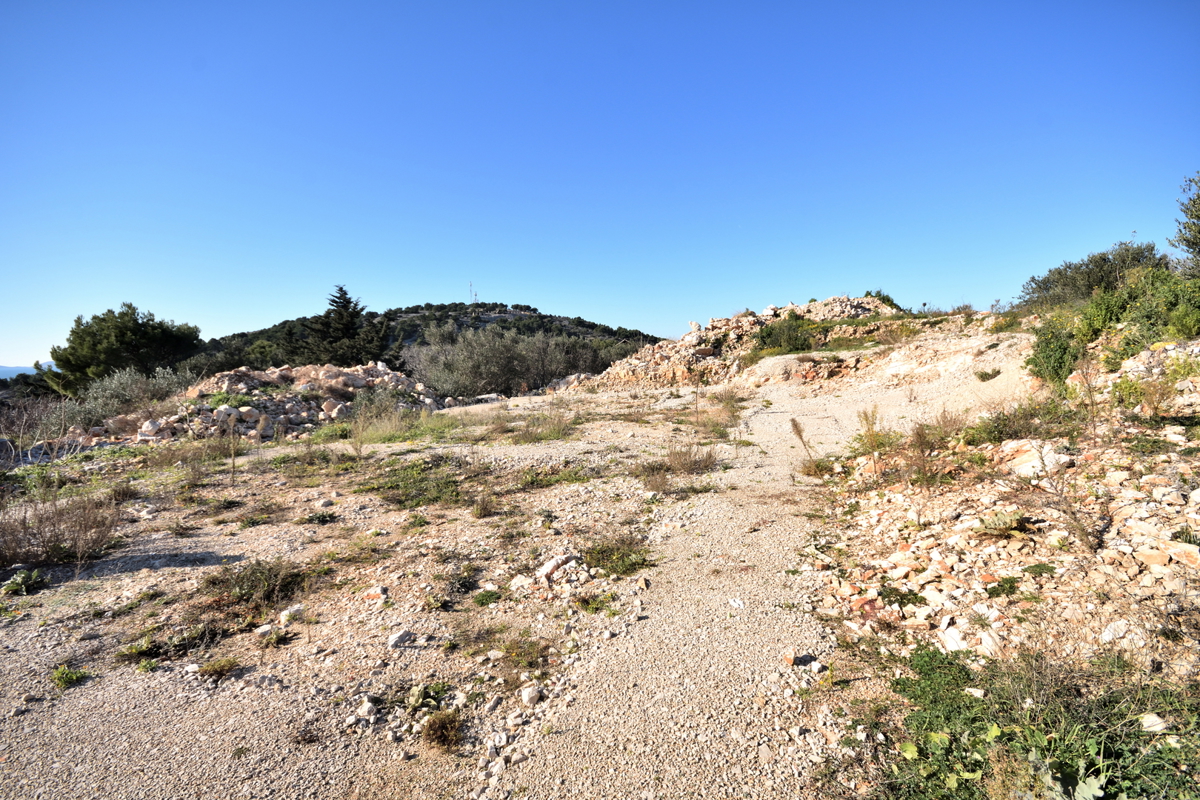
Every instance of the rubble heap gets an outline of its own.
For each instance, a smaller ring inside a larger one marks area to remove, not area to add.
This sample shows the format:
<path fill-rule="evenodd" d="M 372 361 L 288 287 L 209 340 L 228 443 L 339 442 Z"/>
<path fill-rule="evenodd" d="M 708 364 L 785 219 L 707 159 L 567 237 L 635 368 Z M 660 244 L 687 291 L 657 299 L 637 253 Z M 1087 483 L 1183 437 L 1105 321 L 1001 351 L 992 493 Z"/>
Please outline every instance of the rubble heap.
<path fill-rule="evenodd" d="M 0 441 L 0 458 L 12 465 L 42 463 L 92 447 L 128 443 L 161 442 L 183 437 L 203 438 L 233 434 L 253 442 L 303 439 L 321 424 L 342 419 L 352 412 L 355 397 L 362 391 L 385 389 L 399 393 L 398 408 L 429 411 L 498 400 L 498 394 L 470 398 L 440 397 L 423 384 L 377 361 L 364 365 L 341 368 L 330 365 L 286 366 L 258 371 L 245 366 L 211 376 L 190 388 L 172 414 L 146 419 L 144 415 L 125 415 L 88 430 L 73 425 L 60 440 L 36 443 L 31 449 L 19 452 L 6 440 Z M 226 402 L 206 402 L 210 397 Z"/>
<path fill-rule="evenodd" d="M 1200 430 L 1170 424 L 1161 417 L 1140 416 L 1140 405 L 1131 417 L 1117 417 L 1076 438 L 1009 440 L 1000 445 L 955 446 L 921 464 L 908 452 L 864 456 L 836 464 L 844 494 L 838 512 L 852 519 L 847 537 L 855 543 L 856 559 L 840 566 L 835 542 L 815 542 L 801 571 L 822 573 L 828 590 L 813 603 L 825 613 L 842 617 L 849 636 L 927 637 L 946 651 L 967 650 L 995 658 L 1031 642 L 1085 658 L 1114 648 L 1156 659 L 1163 669 L 1183 676 L 1197 669 L 1195 653 L 1173 643 L 1171 630 L 1189 630 L 1198 620 L 1178 620 L 1179 613 L 1196 614 L 1200 568 L 1200 484 L 1190 457 L 1200 451 Z M 1200 356 L 1200 347 L 1157 347 L 1126 362 L 1121 372 L 1097 378 L 1108 390 L 1123 377 L 1141 375 L 1144 382 L 1179 372 L 1181 358 Z M 1190 377 L 1171 382 L 1179 394 L 1164 405 L 1163 414 L 1194 407 L 1200 400 Z"/>
<path fill-rule="evenodd" d="M 724 383 L 742 371 L 741 358 L 753 348 L 755 335 L 766 325 L 793 314 L 801 318 L 822 322 L 844 319 L 859 319 L 871 316 L 888 317 L 897 311 L 874 297 L 853 298 L 842 296 L 803 305 L 769 306 L 758 314 L 748 310 L 734 317 L 710 319 L 706 327 L 692 321 L 691 330 L 677 341 L 663 340 L 611 365 L 605 372 L 597 376 L 574 375 L 557 382 L 548 388 L 555 391 L 574 389 L 606 390 L 666 388 L 687 385 Z M 880 327 L 848 326 L 831 331 L 831 335 L 858 337 L 875 334 Z"/>

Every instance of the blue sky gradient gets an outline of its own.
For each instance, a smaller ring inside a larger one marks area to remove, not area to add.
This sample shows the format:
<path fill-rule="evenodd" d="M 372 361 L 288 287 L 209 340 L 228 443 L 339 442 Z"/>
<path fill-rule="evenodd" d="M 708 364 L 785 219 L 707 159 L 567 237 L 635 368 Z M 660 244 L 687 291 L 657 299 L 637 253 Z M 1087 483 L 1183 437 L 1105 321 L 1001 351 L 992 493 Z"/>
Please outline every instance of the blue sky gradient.
<path fill-rule="evenodd" d="M 861 3 L 235 3 L 9 2 L 0 12 L 0 364 L 27 365 L 64 341 L 75 315 L 95 315 L 126 301 L 214 337 L 320 311 L 337 283 L 375 310 L 426 302 L 467 301 L 470 282 L 481 300 L 531 304 L 546 311 L 677 337 L 693 319 L 879 287 L 910 307 L 1012 299 L 1028 277 L 1133 236 L 1164 244 L 1174 232 L 1180 183 L 1200 168 L 1200 3 L 1148 2 Z"/>

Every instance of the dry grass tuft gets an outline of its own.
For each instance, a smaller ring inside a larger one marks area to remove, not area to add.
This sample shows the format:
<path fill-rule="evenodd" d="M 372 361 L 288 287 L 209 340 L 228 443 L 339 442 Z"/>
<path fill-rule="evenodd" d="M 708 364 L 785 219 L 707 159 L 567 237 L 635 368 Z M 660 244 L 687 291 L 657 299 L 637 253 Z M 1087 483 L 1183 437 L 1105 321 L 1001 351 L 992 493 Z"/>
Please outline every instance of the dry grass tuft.
<path fill-rule="evenodd" d="M 717 462 L 716 452 L 711 448 L 703 448 L 692 445 L 686 446 L 679 446 L 673 445 L 668 448 L 666 463 L 670 472 L 678 474 L 697 474 L 707 472 L 714 468 Z"/>
<path fill-rule="evenodd" d="M 10 498 L 0 499 L 0 565 L 6 566 L 18 563 L 80 562 L 97 556 L 116 539 L 118 514 L 114 500 L 91 497 L 62 498 L 55 492 L 46 497 L 30 497 L 19 500 Z"/>

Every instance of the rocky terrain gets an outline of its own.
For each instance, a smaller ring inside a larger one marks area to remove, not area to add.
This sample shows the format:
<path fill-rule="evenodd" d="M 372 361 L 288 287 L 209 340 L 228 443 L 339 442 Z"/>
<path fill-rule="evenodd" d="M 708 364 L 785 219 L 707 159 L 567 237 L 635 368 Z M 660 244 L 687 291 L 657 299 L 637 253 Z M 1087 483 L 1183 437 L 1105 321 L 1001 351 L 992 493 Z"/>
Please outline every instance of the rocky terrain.
<path fill-rule="evenodd" d="M 988 315 L 848 325 L 835 336 L 861 339 L 861 348 L 742 361 L 757 329 L 791 310 L 827 321 L 882 311 L 837 297 L 820 307 L 777 308 L 698 326 L 677 342 L 659 342 L 598 376 L 564 382 L 557 394 L 477 406 L 432 397 L 383 366 L 222 374 L 179 401 L 180 414 L 149 420 L 131 440 L 18 472 L 80 491 L 121 486 L 117 544 L 94 561 L 44 569 L 47 586 L 7 598 L 0 636 L 5 716 L 0 721 L 0 798 L 868 797 L 881 777 L 864 766 L 878 735 L 861 721 L 864 708 L 901 702 L 888 690 L 903 658 L 923 645 L 1001 659 L 1030 644 L 1069 659 L 1113 652 L 1161 674 L 1195 675 L 1195 642 L 1159 633 L 1195 630 L 1200 485 L 1193 472 L 1200 431 L 1178 423 L 1198 398 L 1190 368 L 1200 348 L 1184 343 L 1153 348 L 1109 374 L 1083 371 L 1072 378 L 1081 409 L 1068 425 L 1046 409 L 1022 423 L 1012 408 L 1040 390 L 1024 371 L 1031 335 L 992 332 Z M 382 383 L 412 394 L 411 408 L 441 409 L 387 444 L 314 443 L 310 432 L 349 413 L 356 391 Z M 231 461 L 187 439 L 230 423 L 251 449 Z M 243 406 L 204 404 L 216 392 L 253 398 Z M 1007 427 L 1000 442 L 982 441 L 988 425 Z"/>

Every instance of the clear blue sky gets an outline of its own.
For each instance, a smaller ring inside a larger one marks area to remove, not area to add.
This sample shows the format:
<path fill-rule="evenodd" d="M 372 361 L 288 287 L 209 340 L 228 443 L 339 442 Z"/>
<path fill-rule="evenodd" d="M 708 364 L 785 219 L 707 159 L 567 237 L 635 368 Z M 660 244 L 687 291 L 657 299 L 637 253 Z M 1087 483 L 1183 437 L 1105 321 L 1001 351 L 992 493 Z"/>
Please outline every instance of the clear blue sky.
<path fill-rule="evenodd" d="M 907 306 L 1011 299 L 1027 277 L 1132 236 L 1162 244 L 1174 231 L 1180 183 L 1200 168 L 1200 2 L 1103 2 L 539 2 L 142 3 L 8 0 L 0 15 L 0 364 L 27 365 L 64 341 L 75 315 L 89 316 L 127 301 L 215 337 L 321 311 L 336 282 L 376 310 L 424 302 L 467 301 L 470 281 L 481 300 L 531 304 L 547 311 L 678 337 L 690 320 L 879 287 Z"/>

